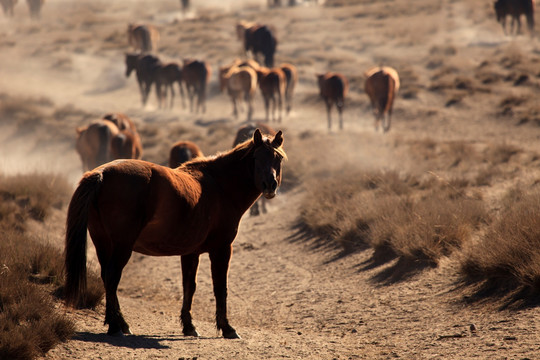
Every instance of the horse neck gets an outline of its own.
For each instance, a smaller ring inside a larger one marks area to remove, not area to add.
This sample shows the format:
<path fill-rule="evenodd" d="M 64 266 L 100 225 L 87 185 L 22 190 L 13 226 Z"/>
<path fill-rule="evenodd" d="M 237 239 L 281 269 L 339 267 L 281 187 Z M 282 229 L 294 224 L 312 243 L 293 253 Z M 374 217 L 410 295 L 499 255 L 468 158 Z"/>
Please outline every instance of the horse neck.
<path fill-rule="evenodd" d="M 261 191 L 256 187 L 254 177 L 254 162 L 250 152 L 254 151 L 249 147 L 236 149 L 210 160 L 205 160 L 199 164 L 203 165 L 199 169 L 205 174 L 210 176 L 215 182 L 225 200 L 238 204 L 238 208 L 243 212 L 247 210 L 261 194 Z"/>

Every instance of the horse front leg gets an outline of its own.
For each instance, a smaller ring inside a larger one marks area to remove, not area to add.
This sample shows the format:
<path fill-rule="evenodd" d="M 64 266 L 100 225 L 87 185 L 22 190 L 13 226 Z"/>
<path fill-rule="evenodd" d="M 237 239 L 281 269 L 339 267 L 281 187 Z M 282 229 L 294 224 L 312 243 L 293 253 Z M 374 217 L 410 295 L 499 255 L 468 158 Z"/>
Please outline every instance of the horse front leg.
<path fill-rule="evenodd" d="M 199 335 L 192 322 L 191 310 L 193 297 L 196 289 L 196 276 L 199 263 L 199 254 L 192 254 L 190 255 L 185 255 L 181 256 L 183 284 L 183 303 L 181 311 L 181 320 L 183 327 L 183 332 L 184 336 L 191 336 L 198 337 Z"/>
<path fill-rule="evenodd" d="M 328 130 L 331 131 L 331 112 L 332 104 L 331 100 L 327 99 L 325 99 L 326 106 L 327 110 L 327 114 Z"/>
<path fill-rule="evenodd" d="M 232 253 L 232 245 L 227 246 L 227 247 L 214 250 L 209 253 L 211 262 L 211 268 L 214 292 L 216 300 L 216 323 L 218 330 L 221 330 L 224 338 L 231 339 L 238 339 L 240 338 L 236 331 L 229 323 L 227 317 L 227 280 L 229 264 Z"/>

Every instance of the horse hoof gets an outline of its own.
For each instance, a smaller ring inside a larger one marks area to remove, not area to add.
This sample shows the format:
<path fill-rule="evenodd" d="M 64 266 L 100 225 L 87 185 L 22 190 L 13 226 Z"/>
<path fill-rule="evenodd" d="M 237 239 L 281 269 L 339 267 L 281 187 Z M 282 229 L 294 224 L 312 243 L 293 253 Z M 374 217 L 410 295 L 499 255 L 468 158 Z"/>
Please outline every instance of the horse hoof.
<path fill-rule="evenodd" d="M 200 335 L 194 328 L 193 330 L 187 331 L 184 332 L 184 336 L 189 337 L 200 337 Z"/>
<path fill-rule="evenodd" d="M 241 339 L 241 338 L 237 333 L 235 330 L 231 330 L 233 331 L 225 332 L 223 333 L 223 337 L 227 339 Z"/>

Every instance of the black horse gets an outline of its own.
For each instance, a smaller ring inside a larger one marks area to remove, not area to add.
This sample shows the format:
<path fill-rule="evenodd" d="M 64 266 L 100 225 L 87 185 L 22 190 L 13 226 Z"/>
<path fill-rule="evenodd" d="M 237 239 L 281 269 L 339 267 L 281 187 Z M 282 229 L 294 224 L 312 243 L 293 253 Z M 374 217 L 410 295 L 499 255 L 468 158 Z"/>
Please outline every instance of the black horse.
<path fill-rule="evenodd" d="M 517 27 L 516 32 L 517 34 L 521 33 L 521 21 L 520 19 L 521 15 L 525 15 L 530 33 L 533 34 L 534 26 L 534 0 L 498 0 L 494 2 L 494 7 L 498 22 L 502 25 L 504 33 L 506 34 L 506 18 L 509 14 L 512 19 L 510 33 L 514 33 L 515 26 L 515 22 L 517 22 Z"/>
<path fill-rule="evenodd" d="M 274 56 L 277 46 L 277 40 L 271 29 L 265 25 L 255 25 L 245 30 L 245 51 L 252 51 L 254 57 L 257 53 L 261 53 L 264 57 L 265 66 L 270 67 L 274 67 Z"/>
<path fill-rule="evenodd" d="M 131 54 L 127 53 L 125 58 L 126 66 L 126 77 L 128 77 L 134 69 L 135 70 L 141 94 L 143 107 L 145 106 L 153 83 L 156 83 L 156 90 L 159 104 L 161 104 L 161 84 L 160 77 L 162 65 L 161 61 L 156 56 L 150 55 Z"/>

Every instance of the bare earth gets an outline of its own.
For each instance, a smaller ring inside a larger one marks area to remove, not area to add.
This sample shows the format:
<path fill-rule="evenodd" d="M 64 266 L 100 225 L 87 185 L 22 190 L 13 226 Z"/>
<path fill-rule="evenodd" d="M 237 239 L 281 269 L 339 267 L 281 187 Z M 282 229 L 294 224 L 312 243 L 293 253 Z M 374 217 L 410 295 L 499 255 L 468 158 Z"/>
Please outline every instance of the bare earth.
<path fill-rule="evenodd" d="M 146 160 L 165 163 L 171 142 L 189 136 L 202 143 L 206 155 L 225 149 L 232 143 L 235 128 L 244 120 L 231 118 L 232 107 L 226 95 L 218 93 L 216 70 L 242 53 L 234 32 L 235 21 L 246 19 L 275 25 L 279 40 L 277 61 L 297 64 L 300 76 L 293 112 L 277 128 L 284 129 L 285 145 L 291 159 L 283 168 L 299 178 L 270 203 L 270 213 L 259 217 L 244 216 L 235 244 L 229 277 L 229 319 L 243 339 L 225 341 L 215 329 L 213 318 L 215 309 L 208 259 L 203 255 L 193 309 L 195 324 L 202 336 L 197 339 L 183 337 L 180 326 L 181 286 L 180 260 L 175 257 L 148 257 L 134 254 L 124 272 L 119 291 L 122 310 L 135 335 L 122 338 L 106 337 L 103 305 L 95 311 L 67 311 L 77 324 L 77 336 L 47 353 L 46 359 L 391 359 L 540 359 L 540 308 L 504 312 L 489 304 L 464 304 L 464 291 L 456 286 L 458 259 L 452 257 L 406 281 L 388 284 L 379 280 L 395 263 L 371 266 L 371 249 L 344 256 L 297 232 L 296 222 L 306 188 L 305 177 L 329 176 L 344 167 L 408 171 L 422 166 L 408 156 L 407 142 L 425 139 L 441 142 L 459 140 L 481 145 L 492 143 L 513 144 L 528 151 L 540 152 L 540 122 L 499 115 L 502 100 L 512 97 L 526 99 L 516 111 L 537 107 L 540 84 L 540 43 L 526 36 L 506 37 L 494 19 L 491 1 L 447 0 L 425 0 L 351 1 L 352 5 L 330 7 L 314 4 L 289 8 L 268 9 L 258 2 L 200 0 L 187 14 L 181 13 L 178 0 L 133 1 L 47 0 L 41 21 L 30 21 L 25 2 L 19 1 L 14 19 L 0 18 L 0 95 L 50 100 L 49 110 L 72 108 L 97 116 L 112 111 L 125 112 L 133 118 L 142 132 Z M 207 114 L 192 114 L 177 103 L 173 110 L 157 110 L 154 93 L 143 110 L 135 80 L 124 76 L 123 53 L 129 50 L 125 33 L 128 22 L 149 22 L 160 27 L 162 39 L 157 53 L 164 59 L 179 60 L 187 56 L 207 60 L 213 68 Z M 81 175 L 80 162 L 73 147 L 75 129 L 89 120 L 73 115 L 55 126 L 73 131 L 73 138 L 45 144 L 39 139 L 52 136 L 38 133 L 16 134 L 10 121 L 0 122 L 0 170 L 4 173 L 51 171 L 64 174 L 75 184 Z M 376 133 L 363 87 L 363 71 L 377 64 L 394 66 L 402 76 L 402 92 L 396 101 L 393 127 L 389 134 Z M 327 131 L 325 110 L 315 85 L 315 72 L 340 71 L 350 78 L 351 92 L 345 113 L 345 131 Z M 59 211 L 44 225 L 35 228 L 48 240 L 62 246 L 65 211 Z M 495 196 L 513 183 L 539 177 L 539 169 L 516 166 L 515 178 L 485 189 L 484 197 Z M 255 119 L 264 120 L 262 100 L 257 94 Z M 531 74 L 523 87 L 512 82 L 522 74 Z M 452 84 L 439 91 L 433 84 Z M 444 106 L 454 98 L 455 105 Z M 491 76 L 495 81 L 481 81 Z"/>

